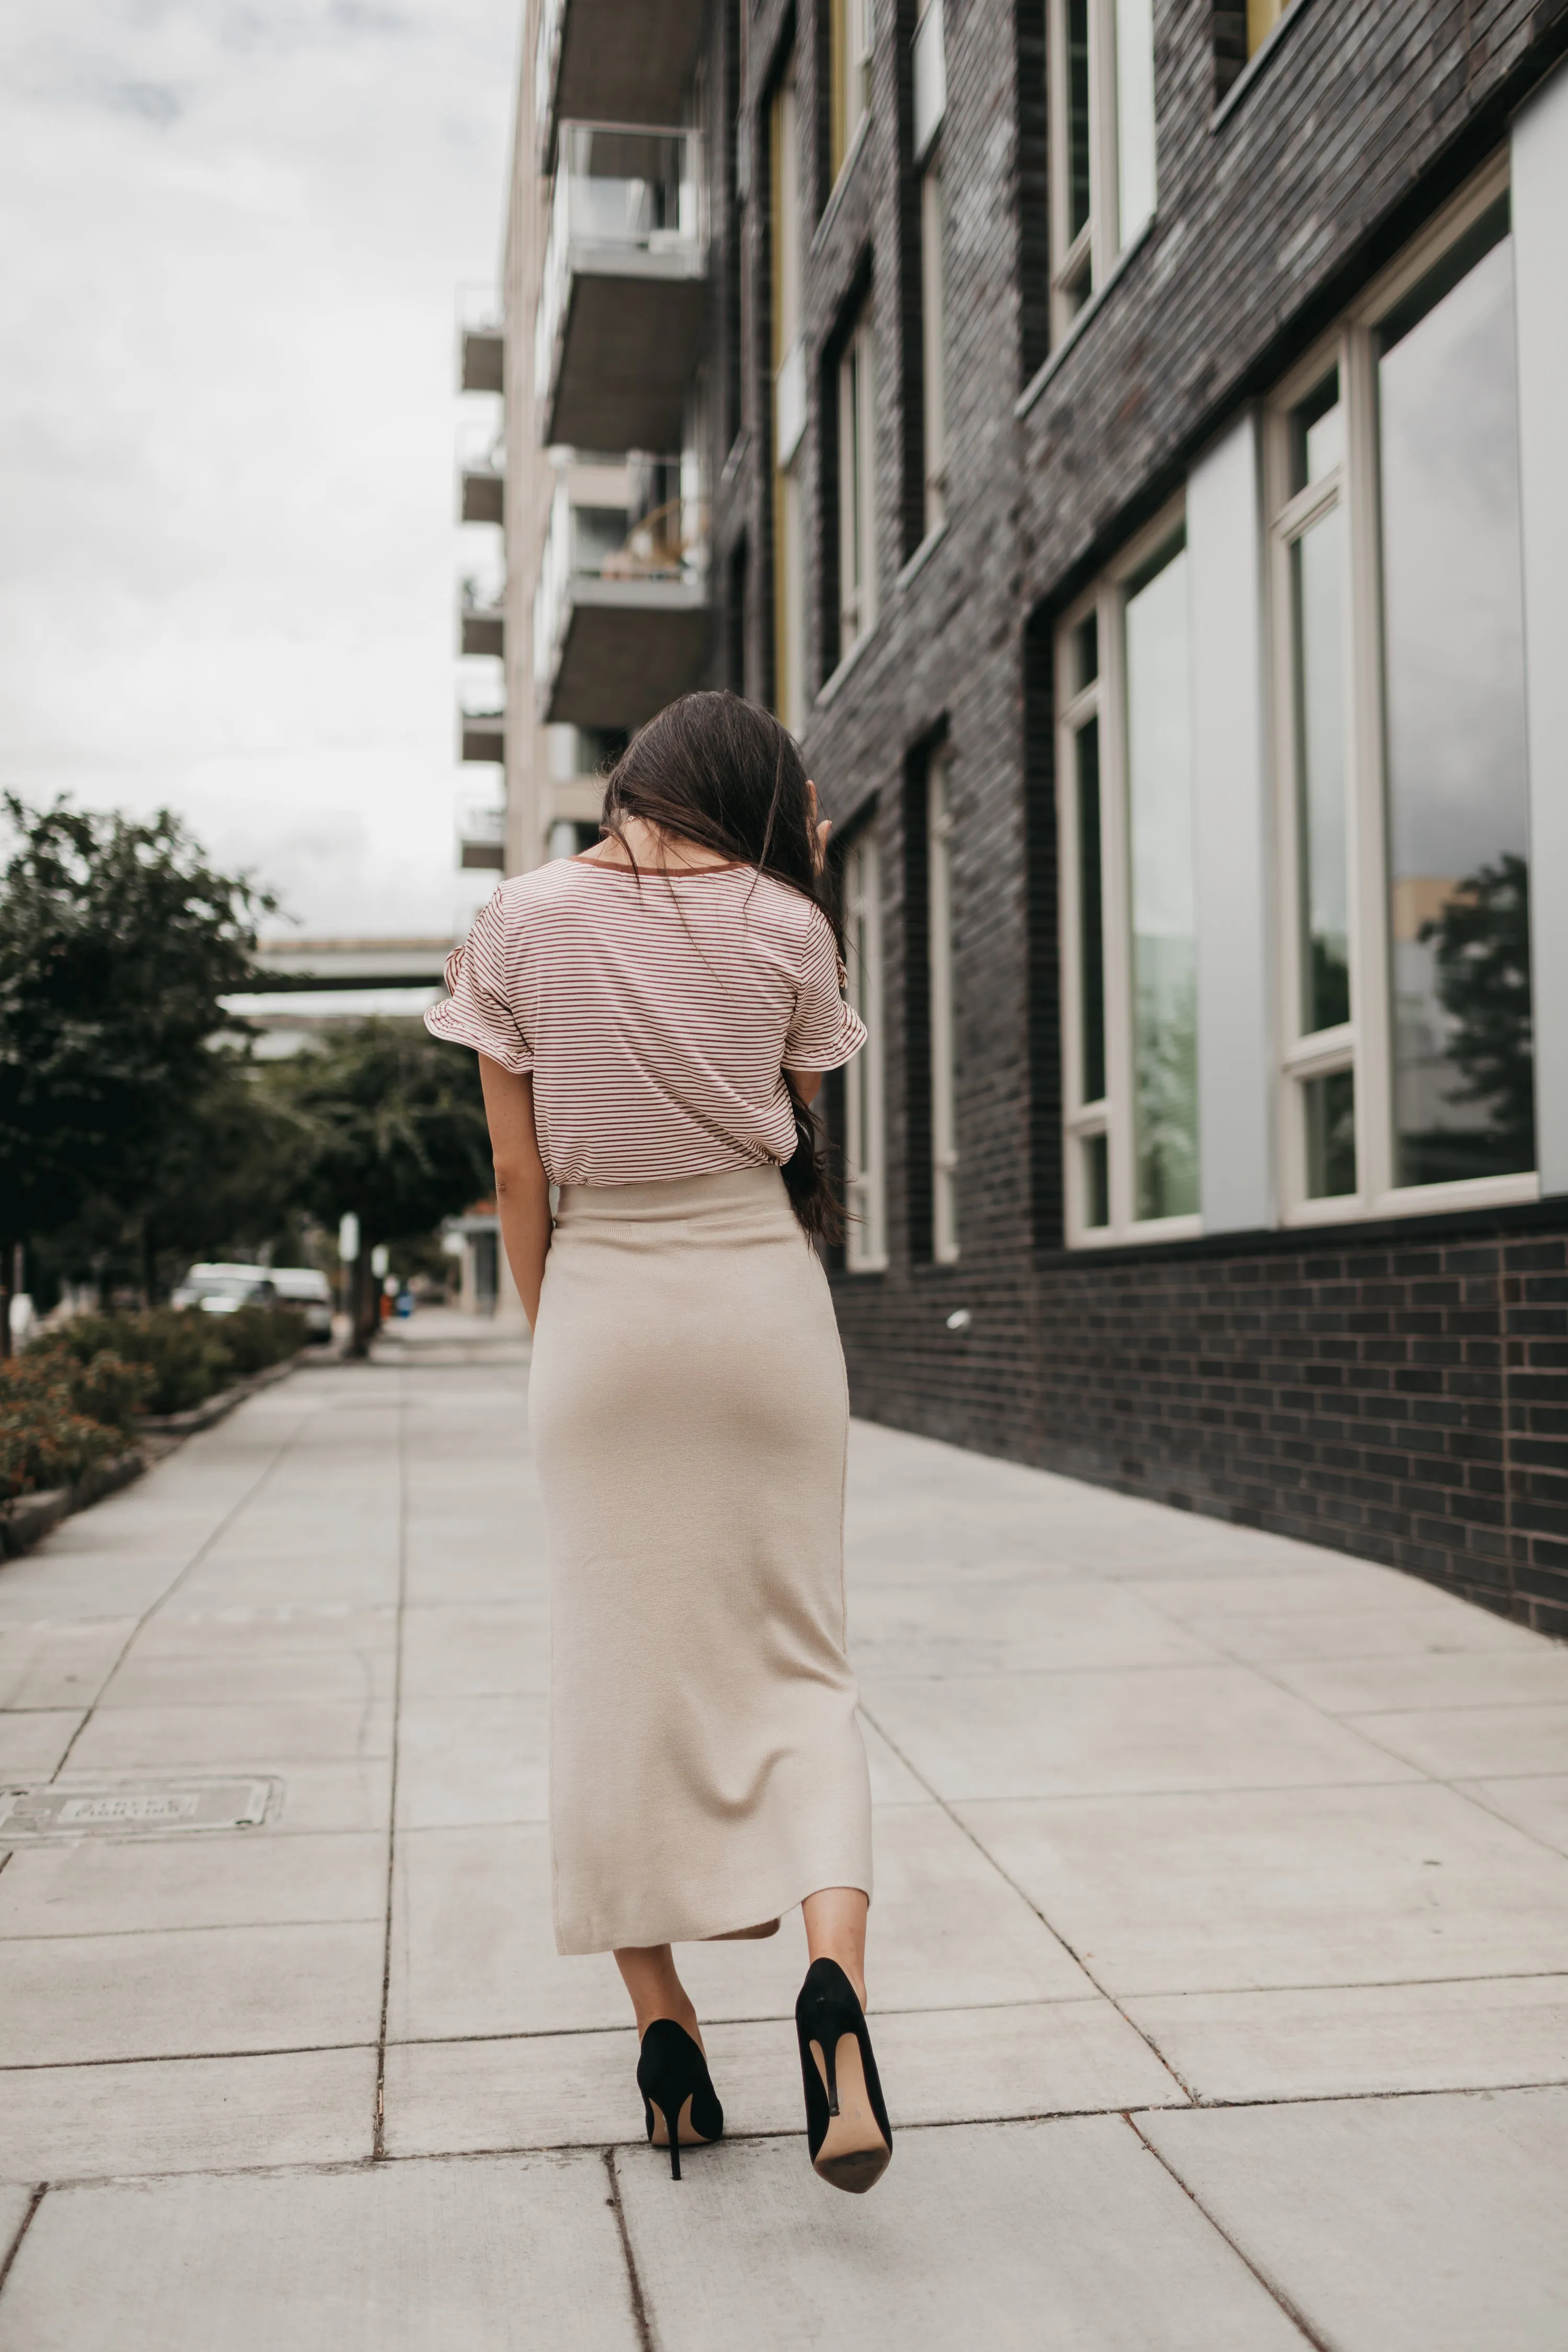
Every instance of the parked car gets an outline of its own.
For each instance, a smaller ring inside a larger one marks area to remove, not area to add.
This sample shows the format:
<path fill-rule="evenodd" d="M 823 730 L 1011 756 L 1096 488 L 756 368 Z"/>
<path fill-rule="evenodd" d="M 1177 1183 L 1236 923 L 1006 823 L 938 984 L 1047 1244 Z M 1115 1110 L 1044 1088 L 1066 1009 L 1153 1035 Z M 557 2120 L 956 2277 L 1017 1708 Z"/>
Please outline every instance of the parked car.
<path fill-rule="evenodd" d="M 309 1341 L 313 1344 L 329 1343 L 332 1335 L 332 1294 L 327 1276 L 317 1269 L 305 1267 L 277 1267 L 270 1269 L 270 1276 L 279 1302 L 300 1308 L 306 1316 Z"/>
<path fill-rule="evenodd" d="M 195 1264 L 172 1295 L 172 1304 L 179 1307 L 195 1307 L 211 1314 L 229 1314 L 247 1305 L 276 1305 L 279 1296 L 270 1269 L 258 1265 L 214 1263 Z"/>

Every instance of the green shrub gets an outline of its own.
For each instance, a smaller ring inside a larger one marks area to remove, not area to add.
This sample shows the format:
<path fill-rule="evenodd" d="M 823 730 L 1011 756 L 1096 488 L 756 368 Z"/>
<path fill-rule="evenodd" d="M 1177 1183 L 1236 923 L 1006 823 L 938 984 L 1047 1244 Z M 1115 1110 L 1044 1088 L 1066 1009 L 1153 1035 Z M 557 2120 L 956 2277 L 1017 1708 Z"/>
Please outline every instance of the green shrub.
<path fill-rule="evenodd" d="M 247 1376 L 296 1354 L 308 1341 L 308 1323 L 304 1313 L 291 1307 L 247 1305 L 226 1317 L 206 1318 L 219 1326 L 216 1335 L 238 1376 Z"/>
<path fill-rule="evenodd" d="M 145 1371 L 148 1381 L 140 1409 L 161 1416 L 188 1410 L 234 1381 L 231 1360 L 212 1327 L 216 1319 L 204 1314 L 164 1307 L 147 1312 L 77 1316 L 50 1334 L 46 1346 L 62 1345 L 85 1369 L 99 1353 L 108 1351 Z"/>
<path fill-rule="evenodd" d="M 54 1332 L 36 1342 L 26 1353 L 28 1366 L 57 1365 L 69 1384 L 73 1410 L 104 1426 L 128 1434 L 133 1415 L 142 1409 L 152 1386 L 152 1370 L 145 1363 L 131 1361 L 110 1349 L 101 1348 L 84 1360 L 75 1349 L 66 1345 L 63 1333 Z"/>
<path fill-rule="evenodd" d="M 246 1306 L 226 1316 L 213 1316 L 200 1309 L 157 1308 L 148 1312 L 76 1316 L 36 1344 L 30 1354 L 64 1349 L 86 1372 L 98 1356 L 109 1353 L 142 1379 L 142 1386 L 132 1409 L 164 1416 L 189 1410 L 247 1375 L 293 1355 L 306 1343 L 307 1323 L 302 1312 L 289 1307 Z"/>
<path fill-rule="evenodd" d="M 72 1377 L 64 1360 L 52 1351 L 30 1351 L 25 1356 L 0 1360 L 0 1500 L 9 1500 L 30 1492 L 74 1484 L 93 1467 L 122 1451 L 122 1435 L 76 1410 Z"/>

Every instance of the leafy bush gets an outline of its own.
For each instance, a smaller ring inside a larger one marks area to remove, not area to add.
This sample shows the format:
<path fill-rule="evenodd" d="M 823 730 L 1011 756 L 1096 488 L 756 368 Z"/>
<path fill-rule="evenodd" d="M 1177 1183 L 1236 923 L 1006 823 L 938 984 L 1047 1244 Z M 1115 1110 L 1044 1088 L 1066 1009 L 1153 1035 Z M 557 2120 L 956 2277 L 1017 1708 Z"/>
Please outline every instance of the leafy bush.
<path fill-rule="evenodd" d="M 139 1409 L 162 1416 L 189 1410 L 245 1376 L 294 1354 L 306 1341 L 305 1316 L 290 1307 L 247 1307 L 222 1318 L 196 1309 L 160 1308 L 146 1312 L 75 1317 L 38 1345 L 42 1349 L 66 1349 L 84 1370 L 104 1350 L 142 1371 L 147 1381 Z"/>
<path fill-rule="evenodd" d="M 219 1325 L 216 1336 L 237 1375 L 247 1376 L 296 1354 L 308 1341 L 308 1321 L 302 1311 L 287 1306 L 267 1307 L 249 1305 L 222 1318 L 206 1318 Z"/>
<path fill-rule="evenodd" d="M 101 1347 L 88 1356 L 67 1345 L 64 1333 L 56 1331 L 33 1343 L 23 1359 L 31 1378 L 63 1377 L 69 1384 L 72 1410 L 108 1428 L 128 1435 L 134 1414 L 142 1408 L 153 1383 L 148 1365 L 132 1360 L 110 1349 Z"/>
<path fill-rule="evenodd" d="M 0 1361 L 0 1500 L 9 1500 L 26 1493 L 76 1483 L 92 1467 L 123 1451 L 122 1434 L 78 1410 L 68 1360 L 52 1350 L 43 1350 Z M 107 1386 L 109 1377 L 100 1370 L 100 1378 Z"/>
<path fill-rule="evenodd" d="M 76 1316 L 41 1344 L 47 1349 L 64 1348 L 85 1369 L 100 1352 L 108 1351 L 142 1369 L 148 1378 L 141 1409 L 160 1415 L 188 1410 L 233 1381 L 231 1360 L 212 1328 L 216 1318 L 163 1307 L 147 1313 Z"/>

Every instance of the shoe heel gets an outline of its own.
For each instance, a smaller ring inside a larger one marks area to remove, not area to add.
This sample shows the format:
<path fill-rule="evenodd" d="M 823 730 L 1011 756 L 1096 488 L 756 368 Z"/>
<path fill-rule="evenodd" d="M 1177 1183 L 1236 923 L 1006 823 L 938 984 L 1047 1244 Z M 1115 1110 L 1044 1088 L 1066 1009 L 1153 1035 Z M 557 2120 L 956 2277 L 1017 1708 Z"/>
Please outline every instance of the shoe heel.
<path fill-rule="evenodd" d="M 646 2130 L 650 2143 L 655 2140 L 655 2111 L 663 2119 L 670 2157 L 671 2179 L 676 2181 L 682 2179 L 680 2126 L 685 2115 L 695 2144 L 710 2144 L 722 2136 L 723 2116 L 701 2048 L 672 2020 L 656 2020 L 644 2033 L 636 2078 L 644 2101 Z"/>

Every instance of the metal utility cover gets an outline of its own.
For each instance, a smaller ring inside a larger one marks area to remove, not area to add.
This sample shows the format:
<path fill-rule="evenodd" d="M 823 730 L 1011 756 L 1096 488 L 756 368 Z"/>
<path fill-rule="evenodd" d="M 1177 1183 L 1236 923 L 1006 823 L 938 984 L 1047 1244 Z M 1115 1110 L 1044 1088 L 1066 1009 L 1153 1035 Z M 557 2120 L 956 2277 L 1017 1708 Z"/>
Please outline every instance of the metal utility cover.
<path fill-rule="evenodd" d="M 186 1780 L 130 1785 L 64 1784 L 0 1790 L 0 1846 L 37 1840 L 162 1835 L 186 1831 L 233 1831 L 259 1826 L 274 1810 L 281 1786 L 276 1780 L 249 1778 L 222 1780 Z"/>

